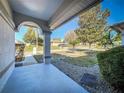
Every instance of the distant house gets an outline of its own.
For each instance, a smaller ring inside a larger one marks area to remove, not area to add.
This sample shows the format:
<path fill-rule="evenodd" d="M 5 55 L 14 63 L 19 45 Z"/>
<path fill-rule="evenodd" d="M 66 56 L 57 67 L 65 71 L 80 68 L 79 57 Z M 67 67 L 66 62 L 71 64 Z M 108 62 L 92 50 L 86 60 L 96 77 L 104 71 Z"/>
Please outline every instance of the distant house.
<path fill-rule="evenodd" d="M 51 42 L 51 46 L 52 46 L 65 47 L 67 45 L 64 41 L 63 39 L 55 38 L 57 39 L 52 39 Z"/>
<path fill-rule="evenodd" d="M 51 41 L 51 45 L 54 46 L 60 46 L 58 45 L 63 44 L 63 40 L 59 38 L 55 38 L 57 39 L 52 39 Z"/>
<path fill-rule="evenodd" d="M 21 44 L 25 44 L 25 43 L 19 40 L 15 40 L 15 44 L 20 45 Z"/>

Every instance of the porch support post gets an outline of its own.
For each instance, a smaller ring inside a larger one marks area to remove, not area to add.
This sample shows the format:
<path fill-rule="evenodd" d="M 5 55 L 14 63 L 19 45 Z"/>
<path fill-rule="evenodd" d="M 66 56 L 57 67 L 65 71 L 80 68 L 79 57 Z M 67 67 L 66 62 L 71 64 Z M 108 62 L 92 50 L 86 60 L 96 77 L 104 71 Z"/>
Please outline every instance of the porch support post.
<path fill-rule="evenodd" d="M 124 30 L 121 32 L 122 36 L 122 45 L 124 45 Z"/>
<path fill-rule="evenodd" d="M 51 39 L 51 32 L 49 31 L 44 31 L 43 34 L 44 39 L 43 52 L 44 50 L 43 55 L 43 61 L 46 65 L 47 64 L 51 63 L 51 51 L 50 53 L 51 49 L 51 41 L 50 43 Z"/>

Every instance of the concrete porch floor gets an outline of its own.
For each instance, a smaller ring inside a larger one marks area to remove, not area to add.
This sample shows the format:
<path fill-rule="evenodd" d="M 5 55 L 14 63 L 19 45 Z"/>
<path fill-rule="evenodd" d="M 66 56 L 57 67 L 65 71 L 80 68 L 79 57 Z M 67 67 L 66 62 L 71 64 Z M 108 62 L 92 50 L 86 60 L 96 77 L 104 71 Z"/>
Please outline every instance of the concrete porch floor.
<path fill-rule="evenodd" d="M 89 93 L 74 81 L 59 70 L 54 66 L 51 64 L 45 64 L 41 63 L 43 64 L 36 64 L 28 66 L 26 66 L 15 68 L 14 72 L 13 72 L 4 88 L 2 92 L 3 93 Z"/>

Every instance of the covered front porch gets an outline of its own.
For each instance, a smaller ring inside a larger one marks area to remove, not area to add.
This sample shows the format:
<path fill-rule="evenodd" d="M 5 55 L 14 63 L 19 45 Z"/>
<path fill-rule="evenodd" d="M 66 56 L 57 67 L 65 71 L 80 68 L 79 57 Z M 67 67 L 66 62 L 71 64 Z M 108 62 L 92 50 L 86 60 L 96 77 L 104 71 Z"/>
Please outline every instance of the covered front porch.
<path fill-rule="evenodd" d="M 52 31 L 59 27 L 82 12 L 83 12 L 96 5 L 97 4 L 98 4 L 103 0 L 0 0 L 0 92 L 3 93 L 88 93 L 87 91 L 80 86 L 74 81 L 64 74 L 51 64 L 51 50 L 50 43 Z M 15 32 L 18 32 L 20 27 L 20 26 L 25 25 L 34 27 L 38 27 L 43 30 L 42 31 L 44 39 L 44 42 L 43 47 L 44 45 L 43 62 L 45 63 L 39 64 L 35 64 L 33 65 L 16 68 L 15 67 Z"/>
<path fill-rule="evenodd" d="M 54 66 L 51 64 L 47 64 L 41 63 L 43 64 L 38 64 L 27 66 L 15 68 L 7 83 L 4 88 L 2 92 L 3 93 L 89 93 L 74 81 L 59 70 Z"/>

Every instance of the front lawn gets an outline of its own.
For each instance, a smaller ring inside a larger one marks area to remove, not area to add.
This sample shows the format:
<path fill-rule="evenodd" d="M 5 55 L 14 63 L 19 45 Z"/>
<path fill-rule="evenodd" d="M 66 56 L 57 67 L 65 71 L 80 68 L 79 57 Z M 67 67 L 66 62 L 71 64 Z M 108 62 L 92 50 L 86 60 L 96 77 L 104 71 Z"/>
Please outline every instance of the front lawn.
<path fill-rule="evenodd" d="M 54 54 L 52 55 L 53 59 L 53 62 L 61 61 L 68 62 L 68 63 L 80 66 L 84 66 L 82 67 L 87 66 L 91 66 L 98 63 L 97 62 L 96 56 L 85 56 L 75 57 L 71 57 L 58 54 Z"/>
<path fill-rule="evenodd" d="M 76 51 L 67 50 L 69 51 L 62 51 L 58 53 L 57 52 L 52 54 L 52 62 L 60 62 L 58 61 L 68 62 L 68 63 L 80 66 L 84 66 L 82 67 L 87 66 L 91 66 L 95 64 L 97 64 L 96 52 L 95 51 L 91 51 L 89 52 L 88 50 L 78 51 L 74 50 Z"/>
<path fill-rule="evenodd" d="M 70 63 L 71 64 L 72 64 L 84 67 L 87 66 L 92 66 L 96 64 L 97 64 L 96 51 L 90 51 L 89 53 L 89 50 L 73 50 L 75 51 L 69 50 L 65 50 L 61 51 L 54 51 L 54 53 L 52 53 L 52 62 L 61 62 L 61 61 Z M 39 62 L 41 62 L 42 58 L 42 55 L 34 55 L 34 58 Z"/>

